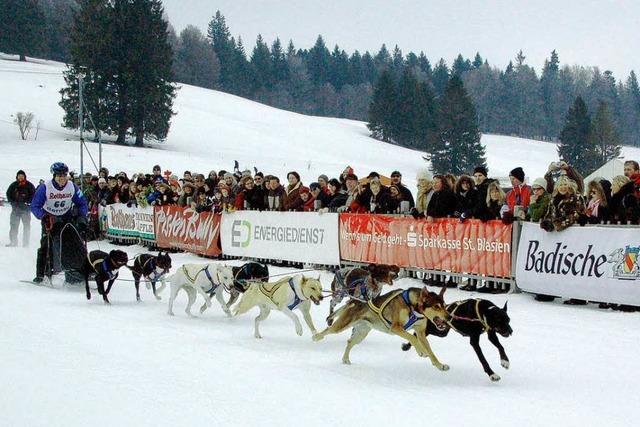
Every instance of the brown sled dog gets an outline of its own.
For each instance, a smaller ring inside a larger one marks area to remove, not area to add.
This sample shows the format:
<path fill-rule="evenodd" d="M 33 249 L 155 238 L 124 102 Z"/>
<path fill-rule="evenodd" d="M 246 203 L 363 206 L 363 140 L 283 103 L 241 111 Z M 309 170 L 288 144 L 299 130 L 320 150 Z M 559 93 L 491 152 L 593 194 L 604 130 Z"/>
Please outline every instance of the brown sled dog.
<path fill-rule="evenodd" d="M 350 364 L 350 352 L 353 347 L 363 341 L 372 329 L 391 334 L 397 335 L 409 341 L 421 357 L 429 357 L 433 365 L 439 369 L 444 371 L 449 369 L 448 365 L 442 364 L 433 353 L 424 332 L 427 326 L 427 319 L 431 320 L 438 328 L 447 328 L 446 323 L 450 317 L 446 310 L 442 296 L 446 288 L 444 286 L 439 294 L 430 292 L 425 288 L 410 288 L 406 290 L 396 290 L 377 297 L 365 303 L 353 300 L 334 313 L 335 322 L 323 331 L 313 336 L 314 341 L 319 341 L 327 335 L 341 332 L 352 326 L 352 333 L 342 358 L 343 363 Z M 410 328 L 418 332 L 417 337 L 407 332 Z"/>

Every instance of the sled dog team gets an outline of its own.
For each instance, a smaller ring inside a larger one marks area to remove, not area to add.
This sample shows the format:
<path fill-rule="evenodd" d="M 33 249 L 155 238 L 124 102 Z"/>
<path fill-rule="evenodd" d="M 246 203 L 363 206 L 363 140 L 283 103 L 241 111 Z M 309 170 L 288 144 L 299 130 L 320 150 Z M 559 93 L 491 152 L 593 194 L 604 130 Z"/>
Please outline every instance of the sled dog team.
<path fill-rule="evenodd" d="M 485 371 L 492 381 L 499 381 L 500 377 L 491 369 L 479 345 L 479 336 L 486 333 L 490 342 L 498 349 L 502 368 L 509 369 L 509 359 L 497 336 L 509 337 L 512 333 L 506 304 L 501 308 L 487 300 L 472 299 L 445 304 L 443 297 L 446 286 L 438 294 L 423 288 L 398 289 L 382 294 L 383 285 L 392 285 L 399 272 L 398 266 L 372 265 L 367 268 L 354 267 L 341 269 L 335 272 L 330 291 L 323 291 L 319 276 L 315 278 L 299 274 L 279 278 L 274 282 L 269 282 L 268 266 L 255 262 L 248 262 L 238 267 L 218 263 L 184 264 L 170 276 L 171 259 L 168 253 L 137 255 L 133 267 L 128 266 L 127 253 L 113 249 L 109 254 L 99 251 L 90 252 L 83 270 L 88 300 L 92 298 L 87 281 L 94 277 L 105 303 L 109 303 L 107 296 L 118 274 L 118 269 L 123 266 L 132 270 L 136 291 L 136 298 L 140 301 L 139 284 L 142 278 L 158 300 L 167 280 L 170 284 L 168 314 L 173 315 L 173 306 L 178 292 L 183 289 L 188 297 L 185 313 L 192 317 L 191 309 L 199 294 L 205 300 L 200 309 L 200 314 L 211 306 L 214 296 L 228 317 L 242 315 L 254 307 L 259 307 L 259 313 L 254 322 L 254 337 L 261 338 L 260 323 L 266 319 L 272 310 L 280 311 L 291 319 L 299 336 L 303 334 L 302 325 L 294 310 L 300 309 L 314 341 L 319 341 L 328 335 L 340 333 L 351 327 L 351 332 L 342 359 L 343 363 L 350 364 L 350 353 L 353 347 L 363 341 L 372 329 L 401 337 L 408 342 L 401 347 L 405 351 L 413 347 L 420 357 L 427 357 L 438 370 L 447 371 L 449 366 L 440 362 L 432 350 L 427 337 L 431 335 L 445 337 L 451 329 L 470 339 L 470 343 Z M 311 304 L 319 305 L 323 298 L 323 292 L 329 292 L 331 296 L 329 315 L 326 320 L 329 326 L 320 332 L 315 328 L 310 312 Z M 336 306 L 346 297 L 347 302 L 336 310 Z M 223 297 L 225 292 L 231 295 L 227 303 Z M 240 301 L 231 309 L 234 303 L 241 294 Z"/>

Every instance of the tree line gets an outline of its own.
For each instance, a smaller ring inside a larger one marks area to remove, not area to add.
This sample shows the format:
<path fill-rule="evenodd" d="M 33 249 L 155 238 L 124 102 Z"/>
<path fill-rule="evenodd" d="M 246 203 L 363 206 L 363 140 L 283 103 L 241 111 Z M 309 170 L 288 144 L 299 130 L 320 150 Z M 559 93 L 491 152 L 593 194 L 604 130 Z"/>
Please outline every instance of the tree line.
<path fill-rule="evenodd" d="M 450 66 L 441 58 L 433 65 L 424 52 L 404 54 L 397 45 L 391 51 L 384 45 L 375 53 L 354 51 L 351 55 L 337 45 L 331 51 L 320 35 L 312 48 L 296 48 L 292 40 L 284 45 L 279 38 L 269 43 L 259 36 L 248 52 L 241 38 L 232 36 L 223 14 L 218 11 L 212 18 L 205 33 L 190 25 L 178 34 L 167 24 L 167 39 L 170 49 L 168 61 L 172 81 L 216 89 L 252 99 L 276 107 L 306 114 L 350 118 L 370 122 L 378 86 L 387 84 L 390 77 L 395 83 L 404 81 L 399 98 L 386 108 L 401 107 L 398 111 L 399 121 L 422 103 L 428 90 L 434 100 L 435 109 L 453 76 L 460 79 L 476 111 L 478 131 L 557 141 L 565 123 L 565 116 L 578 96 L 583 100 L 590 115 L 595 117 L 601 104 L 605 103 L 614 130 L 623 144 L 640 145 L 640 88 L 633 70 L 625 80 L 617 81 L 610 71 L 600 71 L 599 67 L 562 66 L 557 51 L 552 51 L 539 75 L 526 61 L 524 53 L 520 51 L 504 70 L 491 65 L 478 52 L 473 59 L 458 55 Z M 23 11 L 29 7 L 41 9 L 23 22 L 36 22 L 40 25 L 25 25 L 21 28 L 47 28 L 47 47 L 39 46 L 20 31 L 21 42 L 6 40 L 17 32 L 0 31 L 0 50 L 29 55 L 35 54 L 72 63 L 72 40 L 74 16 L 70 10 L 78 10 L 85 1 L 67 0 L 5 0 L 0 7 L 0 18 L 16 12 L 19 3 Z M 423 139 L 410 135 L 410 127 L 426 126 L 418 118 L 416 123 L 393 125 L 397 128 L 386 139 L 401 145 L 423 149 Z M 0 26 L 12 25 L 5 19 L 0 19 Z M 409 74 L 416 82 L 405 80 Z"/>

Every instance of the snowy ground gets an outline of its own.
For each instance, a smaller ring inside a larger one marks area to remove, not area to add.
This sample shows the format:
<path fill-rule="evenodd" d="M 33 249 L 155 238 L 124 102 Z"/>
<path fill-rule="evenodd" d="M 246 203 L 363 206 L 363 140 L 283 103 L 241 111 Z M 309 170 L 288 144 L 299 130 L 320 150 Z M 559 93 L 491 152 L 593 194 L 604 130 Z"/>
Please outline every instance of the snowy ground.
<path fill-rule="evenodd" d="M 352 366 L 340 364 L 348 332 L 314 344 L 307 329 L 302 337 L 296 336 L 292 323 L 280 313 L 273 313 L 262 326 L 263 340 L 253 339 L 253 313 L 229 320 L 216 305 L 202 316 L 189 319 L 182 310 L 187 298 L 179 296 L 173 319 L 166 314 L 168 293 L 158 302 L 144 288 L 141 303 L 136 303 L 132 283 L 118 282 L 111 295 L 112 306 L 104 306 L 96 297 L 88 302 L 80 290 L 42 288 L 18 282 L 33 277 L 39 224 L 34 221 L 31 249 L 7 248 L 9 207 L 0 207 L 0 385 L 0 426 L 169 425 L 383 425 L 401 422 L 422 425 L 631 425 L 640 401 L 640 379 L 636 363 L 640 348 L 640 314 L 603 311 L 590 307 L 570 307 L 555 303 L 536 303 L 528 295 L 488 296 L 500 306 L 508 299 L 514 336 L 502 340 L 511 360 L 510 371 L 501 369 L 497 352 L 483 337 L 484 354 L 503 381 L 490 383 L 466 339 L 453 333 L 447 338 L 430 340 L 440 360 L 452 366 L 450 372 L 440 372 L 414 353 L 400 352 L 401 339 L 374 332 L 352 352 Z M 365 126 L 360 122 L 310 117 L 284 112 L 222 93 L 184 86 L 176 101 L 177 114 L 167 143 L 158 149 L 105 146 L 105 164 L 113 170 L 148 171 L 155 162 L 176 171 L 230 168 L 233 160 L 279 174 L 297 168 L 306 184 L 322 173 L 336 175 L 349 163 L 362 175 L 376 169 L 385 174 L 399 168 L 410 185 L 423 161 L 419 152 L 386 145 L 368 138 Z M 33 181 L 47 176 L 51 162 L 62 159 L 78 170 L 78 145 L 72 134 L 60 128 L 62 113 L 57 104 L 62 65 L 50 62 L 28 63 L 0 60 L 0 183 L 6 188 L 19 168 L 25 168 Z M 506 176 L 511 168 L 520 165 L 531 175 L 541 175 L 556 155 L 552 144 L 515 138 L 484 135 L 493 176 Z M 43 124 L 37 141 L 20 142 L 11 115 L 18 111 L 33 111 Z M 326 302 L 312 312 L 319 328 L 329 308 Z M 202 262 L 196 255 L 174 256 L 174 269 L 184 262 Z M 447 291 L 446 301 L 471 297 L 470 293 Z M 405 278 L 398 283 L 404 287 L 421 284 Z M 130 256 L 145 250 L 139 247 L 128 247 Z M 109 243 L 93 244 L 91 248 L 110 249 Z M 330 275 L 322 273 L 323 286 L 329 287 Z M 640 158 L 638 150 L 628 150 L 632 158 Z M 287 271 L 272 267 L 273 274 Z"/>
<path fill-rule="evenodd" d="M 159 425 L 386 425 L 405 419 L 413 424 L 442 424 L 455 419 L 455 425 L 629 425 L 637 407 L 640 388 L 636 356 L 640 351 L 640 314 L 601 311 L 594 307 L 570 307 L 555 303 L 537 303 L 527 294 L 487 297 L 501 306 L 508 299 L 514 335 L 502 341 L 512 362 L 508 372 L 500 367 L 498 353 L 484 337 L 481 342 L 489 362 L 503 380 L 492 384 L 483 371 L 466 339 L 452 332 L 448 338 L 431 338 L 432 347 L 442 362 L 451 365 L 450 372 L 440 372 L 413 352 L 400 352 L 401 339 L 375 332 L 352 351 L 352 366 L 341 365 L 341 357 L 349 332 L 314 343 L 307 328 L 298 338 L 289 319 L 275 311 L 262 325 L 263 340 L 253 338 L 255 310 L 242 317 L 227 319 L 216 303 L 204 315 L 189 319 L 183 311 L 187 299 L 181 293 L 174 309 L 176 317 L 166 315 L 168 292 L 157 302 L 146 289 L 141 290 L 143 301 L 137 304 L 132 283 L 119 281 L 111 292 L 112 306 L 105 306 L 96 295 L 88 302 L 81 289 L 39 287 L 18 282 L 33 277 L 37 237 L 34 232 L 31 249 L 0 247 L 0 270 L 3 278 L 0 287 L 0 382 L 4 388 L 0 401 L 2 426 Z M 329 307 L 327 300 L 312 311 L 315 324 L 320 329 Z M 204 262 L 196 256 L 181 254 L 174 257 L 174 269 L 184 262 Z M 479 295 L 448 290 L 445 299 L 451 301 Z M 8 208 L 0 208 L 0 224 L 8 223 Z M 125 248 L 130 256 L 145 250 L 137 245 Z M 412 279 L 399 280 L 401 287 L 421 285 Z M 91 243 L 91 248 L 111 249 L 107 242 Z M 324 272 L 320 277 L 326 289 L 332 278 Z M 272 267 L 272 275 L 288 271 Z M 130 279 L 128 270 L 120 276 Z"/>

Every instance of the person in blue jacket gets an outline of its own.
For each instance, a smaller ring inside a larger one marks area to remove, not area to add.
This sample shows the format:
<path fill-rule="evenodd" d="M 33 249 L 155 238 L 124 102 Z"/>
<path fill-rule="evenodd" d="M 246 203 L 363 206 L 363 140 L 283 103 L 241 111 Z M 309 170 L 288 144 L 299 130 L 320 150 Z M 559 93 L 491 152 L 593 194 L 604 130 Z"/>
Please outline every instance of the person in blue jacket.
<path fill-rule="evenodd" d="M 56 162 L 50 168 L 53 178 L 38 186 L 30 206 L 32 214 L 42 222 L 42 230 L 41 245 L 37 252 L 36 276 L 32 282 L 41 283 L 46 273 L 49 278 L 54 271 L 60 271 L 59 261 L 60 255 L 54 257 L 55 249 L 59 248 L 60 234 L 65 224 L 72 223 L 76 226 L 81 235 L 84 235 L 87 229 L 87 219 L 88 205 L 86 199 L 79 187 L 68 178 L 69 169 L 63 162 Z"/>

